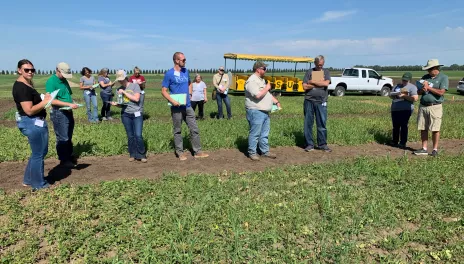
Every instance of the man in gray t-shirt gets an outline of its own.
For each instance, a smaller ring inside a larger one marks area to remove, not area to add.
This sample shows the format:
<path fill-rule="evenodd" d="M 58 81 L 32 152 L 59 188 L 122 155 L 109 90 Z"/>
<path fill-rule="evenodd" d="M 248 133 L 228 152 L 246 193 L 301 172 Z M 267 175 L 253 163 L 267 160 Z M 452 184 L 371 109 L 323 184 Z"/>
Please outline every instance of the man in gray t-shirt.
<path fill-rule="evenodd" d="M 314 60 L 315 67 L 307 71 L 304 77 L 303 83 L 303 87 L 305 91 L 304 110 L 305 119 L 304 120 L 304 132 L 306 144 L 305 151 L 308 152 L 314 150 L 314 145 L 312 129 L 314 122 L 314 118 L 316 119 L 318 148 L 327 152 L 331 152 L 330 148 L 327 145 L 327 128 L 326 130 L 327 114 L 328 84 L 329 85 L 331 81 L 330 72 L 326 69 L 323 68 L 325 60 L 323 56 L 319 55 Z"/>

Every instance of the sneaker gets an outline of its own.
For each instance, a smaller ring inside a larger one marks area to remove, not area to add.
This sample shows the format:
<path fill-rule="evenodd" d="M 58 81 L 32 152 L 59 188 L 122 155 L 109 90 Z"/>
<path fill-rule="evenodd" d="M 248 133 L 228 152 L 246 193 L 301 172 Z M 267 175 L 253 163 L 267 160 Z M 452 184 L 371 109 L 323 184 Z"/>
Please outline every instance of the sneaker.
<path fill-rule="evenodd" d="M 321 146 L 317 149 L 324 151 L 324 152 L 328 152 L 329 153 L 333 151 L 326 145 L 322 146 Z"/>
<path fill-rule="evenodd" d="M 309 152 L 314 150 L 314 146 L 307 146 L 304 150 L 304 151 Z"/>
<path fill-rule="evenodd" d="M 184 161 L 187 160 L 187 157 L 185 153 L 182 153 L 178 155 L 178 157 L 180 161 Z"/>
<path fill-rule="evenodd" d="M 135 159 L 136 158 L 130 157 L 129 160 L 129 162 L 133 162 Z"/>
<path fill-rule="evenodd" d="M 113 120 L 113 118 L 111 117 L 107 117 L 108 122 L 109 121 Z"/>
<path fill-rule="evenodd" d="M 142 163 L 146 163 L 147 161 L 147 159 L 146 158 L 142 158 L 141 161 Z"/>
<path fill-rule="evenodd" d="M 260 159 L 260 157 L 258 155 L 254 154 L 252 155 L 250 155 L 249 158 L 254 161 L 259 161 Z"/>
<path fill-rule="evenodd" d="M 33 193 L 34 192 L 42 189 L 50 188 L 52 186 L 48 183 L 45 184 L 45 185 L 40 188 L 32 188 Z"/>
<path fill-rule="evenodd" d="M 69 161 L 62 161 L 61 163 L 60 161 L 60 165 L 61 167 L 70 168 L 75 168 L 76 166 L 73 162 Z"/>
<path fill-rule="evenodd" d="M 412 153 L 415 155 L 428 155 L 428 153 L 426 149 L 420 148 L 422 149 L 417 150 Z"/>
<path fill-rule="evenodd" d="M 263 155 L 260 156 L 263 157 L 272 159 L 276 159 L 277 157 L 277 156 L 269 152 Z"/>
<path fill-rule="evenodd" d="M 106 117 L 102 117 L 102 121 L 107 121 L 108 119 Z"/>
<path fill-rule="evenodd" d="M 437 150 L 433 150 L 431 154 L 429 155 L 433 157 L 438 157 L 438 151 Z"/>
<path fill-rule="evenodd" d="M 203 152 L 198 152 L 200 153 L 197 153 L 193 156 L 196 158 L 204 158 L 209 157 L 209 154 L 207 154 Z"/>

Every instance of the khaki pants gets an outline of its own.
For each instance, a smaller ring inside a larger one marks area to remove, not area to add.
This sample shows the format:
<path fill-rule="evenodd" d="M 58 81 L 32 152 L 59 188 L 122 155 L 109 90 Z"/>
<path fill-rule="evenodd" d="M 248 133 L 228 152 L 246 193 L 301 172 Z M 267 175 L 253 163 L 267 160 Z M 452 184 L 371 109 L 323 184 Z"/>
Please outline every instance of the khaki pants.
<path fill-rule="evenodd" d="M 426 106 L 420 105 L 418 112 L 417 125 L 418 123 L 418 130 L 423 130 L 435 132 L 440 131 L 443 113 L 442 104 L 438 104 L 440 105 Z"/>

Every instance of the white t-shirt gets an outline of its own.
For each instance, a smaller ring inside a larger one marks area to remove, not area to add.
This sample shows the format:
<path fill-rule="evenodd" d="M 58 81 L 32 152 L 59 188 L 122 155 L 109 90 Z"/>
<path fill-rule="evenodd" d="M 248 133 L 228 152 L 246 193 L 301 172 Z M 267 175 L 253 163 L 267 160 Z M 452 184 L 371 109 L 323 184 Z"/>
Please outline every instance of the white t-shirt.
<path fill-rule="evenodd" d="M 204 93 L 204 89 L 207 88 L 205 83 L 202 81 L 199 83 L 195 83 L 197 82 L 192 83 L 192 97 L 191 101 L 200 101 L 205 100 Z"/>

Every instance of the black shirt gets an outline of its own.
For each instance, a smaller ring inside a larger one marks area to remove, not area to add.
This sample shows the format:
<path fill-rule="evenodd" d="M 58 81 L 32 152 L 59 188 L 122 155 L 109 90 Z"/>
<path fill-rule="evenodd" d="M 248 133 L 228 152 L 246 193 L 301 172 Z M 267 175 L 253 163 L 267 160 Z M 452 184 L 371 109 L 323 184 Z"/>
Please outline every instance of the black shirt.
<path fill-rule="evenodd" d="M 22 108 L 21 104 L 19 103 L 27 101 L 32 101 L 32 104 L 35 105 L 40 104 L 42 100 L 39 93 L 33 88 L 21 82 L 16 81 L 13 86 L 12 94 L 18 111 L 21 116 L 25 116 L 27 115 Z M 42 109 L 40 112 L 33 116 L 35 116 L 44 117 L 45 119 L 46 115 L 46 110 Z"/>

